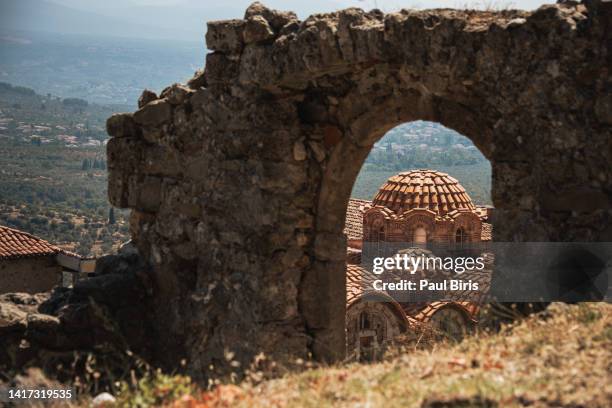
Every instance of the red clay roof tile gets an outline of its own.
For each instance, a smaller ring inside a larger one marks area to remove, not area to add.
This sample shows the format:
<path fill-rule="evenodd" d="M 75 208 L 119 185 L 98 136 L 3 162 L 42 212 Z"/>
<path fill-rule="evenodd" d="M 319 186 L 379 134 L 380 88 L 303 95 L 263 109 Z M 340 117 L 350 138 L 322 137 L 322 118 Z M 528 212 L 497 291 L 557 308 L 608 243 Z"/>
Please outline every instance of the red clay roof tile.
<path fill-rule="evenodd" d="M 78 255 L 65 251 L 43 239 L 22 231 L 4 226 L 0 226 L 0 260 L 11 259 L 15 259 L 44 256 L 55 255 L 59 253 L 65 253 L 66 255 L 79 257 Z"/>
<path fill-rule="evenodd" d="M 345 226 L 343 231 L 349 240 L 362 239 L 363 233 L 363 215 L 366 206 L 371 204 L 371 201 L 351 198 L 349 201 L 346 214 Z"/>

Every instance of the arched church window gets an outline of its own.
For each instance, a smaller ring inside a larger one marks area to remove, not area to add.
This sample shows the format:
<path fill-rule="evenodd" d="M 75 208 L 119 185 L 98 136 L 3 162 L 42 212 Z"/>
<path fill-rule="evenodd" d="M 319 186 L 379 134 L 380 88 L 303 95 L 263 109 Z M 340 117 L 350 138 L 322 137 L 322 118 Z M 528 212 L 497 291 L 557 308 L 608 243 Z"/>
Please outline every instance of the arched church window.
<path fill-rule="evenodd" d="M 360 313 L 359 318 L 359 330 L 366 330 L 370 329 L 370 321 L 367 311 L 366 313 L 365 311 Z"/>
<path fill-rule="evenodd" d="M 385 227 L 381 226 L 377 229 L 376 235 L 377 233 L 377 241 L 384 241 L 384 228 Z"/>
<path fill-rule="evenodd" d="M 415 229 L 414 232 L 413 240 L 415 244 L 420 245 L 426 244 L 427 240 L 427 232 L 425 228 L 421 226 Z"/>
<path fill-rule="evenodd" d="M 384 240 L 385 236 L 384 231 L 384 227 L 378 220 L 374 222 L 373 221 L 371 228 L 370 237 L 370 241 L 375 242 L 385 241 Z"/>
<path fill-rule="evenodd" d="M 461 227 L 456 230 L 455 238 L 455 242 L 458 244 L 462 244 L 466 242 L 467 242 L 467 235 L 464 229 L 464 228 Z"/>

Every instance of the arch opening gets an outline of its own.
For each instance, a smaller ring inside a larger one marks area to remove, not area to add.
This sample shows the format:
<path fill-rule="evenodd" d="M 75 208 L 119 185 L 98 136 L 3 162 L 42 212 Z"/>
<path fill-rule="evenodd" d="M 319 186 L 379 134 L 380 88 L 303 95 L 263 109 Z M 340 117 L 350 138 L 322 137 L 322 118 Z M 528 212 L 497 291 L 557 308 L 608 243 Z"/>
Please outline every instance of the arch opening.
<path fill-rule="evenodd" d="M 465 231 L 463 227 L 460 227 L 456 229 L 455 238 L 455 243 L 459 245 L 461 245 L 467 242 L 467 236 Z"/>
<path fill-rule="evenodd" d="M 468 242 L 481 240 L 482 224 L 490 223 L 492 211 L 490 191 L 491 185 L 491 166 L 489 161 L 468 138 L 436 122 L 414 121 L 393 128 L 373 144 L 351 151 L 355 156 L 367 152 L 359 167 L 359 173 L 352 178 L 347 174 L 343 182 L 352 187 L 346 206 L 342 211 L 347 255 L 342 271 L 327 270 L 347 278 L 346 290 L 351 290 L 359 274 L 369 273 L 360 263 L 364 245 L 380 253 L 382 248 L 388 250 L 389 243 L 398 243 L 392 248 L 404 250 L 414 247 L 429 251 L 432 245 L 443 243 L 455 249 Z M 413 320 L 429 305 L 425 304 L 413 305 L 397 304 L 392 298 L 377 304 L 369 302 L 362 303 L 358 317 L 349 305 L 343 309 L 344 316 L 336 316 L 338 321 L 346 321 L 346 351 L 348 356 L 361 360 L 381 355 L 381 351 L 394 342 L 394 336 L 408 329 L 407 321 Z M 460 331 L 467 331 L 468 319 L 456 319 L 455 313 L 472 316 L 475 310 L 465 310 L 464 305 L 453 305 L 454 314 L 448 312 L 448 308 L 440 307 L 419 318 L 434 331 L 449 330 L 443 338 L 456 337 L 457 325 L 465 325 Z M 365 316 L 375 316 L 383 322 L 365 329 Z M 380 313 L 384 307 L 397 312 Z M 384 330 L 391 325 L 403 330 Z M 375 353 L 371 342 L 376 338 Z M 343 178 L 336 178 L 335 183 L 341 183 Z M 475 214 L 472 219 L 466 214 Z"/>
<path fill-rule="evenodd" d="M 153 264 L 152 283 L 159 290 L 152 299 L 152 313 L 158 326 L 153 351 L 164 361 L 171 350 L 185 355 L 192 372 L 217 360 L 217 345 L 231 344 L 246 333 L 256 346 L 237 353 L 244 367 L 262 349 L 276 358 L 313 355 L 316 360 L 339 361 L 345 357 L 346 255 L 342 230 L 353 183 L 375 142 L 396 125 L 417 120 L 432 120 L 468 136 L 493 165 L 493 200 L 495 204 L 496 236 L 506 241 L 607 240 L 610 203 L 606 194 L 611 177 L 605 147 L 611 122 L 601 67 L 607 67 L 605 50 L 592 46 L 607 39 L 605 7 L 597 1 L 586 4 L 559 4 L 531 13 L 512 11 L 498 14 L 441 10 L 384 15 L 352 9 L 286 25 L 263 38 L 246 40 L 247 20 L 209 23 L 206 69 L 184 86 L 175 83 L 160 95 L 143 94 L 143 104 L 136 113 L 115 115 L 108 120 L 109 199 L 114 206 L 134 209 L 129 223 L 136 247 Z M 208 287 L 220 294 L 205 303 L 200 295 Z M 252 281 L 253 285 L 225 285 L 229 277 Z M 524 58 L 527 42 L 540 50 L 531 58 Z M 571 66 L 582 66 L 586 55 L 590 56 L 588 74 Z M 189 282 L 182 282 L 183 262 L 189 262 Z M 281 13 L 251 10 L 265 20 Z M 272 281 L 271 292 L 243 288 L 267 288 Z M 225 308 L 228 296 L 237 307 Z M 157 336 L 172 331 L 176 336 Z"/>

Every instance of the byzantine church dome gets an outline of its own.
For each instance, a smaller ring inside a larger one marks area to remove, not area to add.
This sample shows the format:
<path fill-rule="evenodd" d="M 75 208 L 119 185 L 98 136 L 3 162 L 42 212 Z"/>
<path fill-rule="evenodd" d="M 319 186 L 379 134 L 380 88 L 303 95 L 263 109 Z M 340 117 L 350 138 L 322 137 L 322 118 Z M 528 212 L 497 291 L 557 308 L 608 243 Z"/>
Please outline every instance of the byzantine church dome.
<path fill-rule="evenodd" d="M 456 179 L 443 172 L 428 170 L 416 170 L 407 172 L 402 172 L 389 178 L 380 188 L 371 205 L 385 207 L 399 214 L 412 209 L 428 209 L 434 212 L 439 216 L 443 216 L 454 210 L 463 210 L 476 211 L 476 207 L 463 187 Z"/>

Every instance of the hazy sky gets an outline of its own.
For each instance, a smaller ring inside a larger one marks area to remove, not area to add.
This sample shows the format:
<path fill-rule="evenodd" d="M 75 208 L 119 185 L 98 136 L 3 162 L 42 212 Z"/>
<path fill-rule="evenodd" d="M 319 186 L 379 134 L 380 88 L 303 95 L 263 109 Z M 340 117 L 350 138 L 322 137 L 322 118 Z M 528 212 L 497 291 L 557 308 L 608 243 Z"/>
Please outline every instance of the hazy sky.
<path fill-rule="evenodd" d="M 150 38 L 162 38 L 201 42 L 206 29 L 206 21 L 223 19 L 242 18 L 245 10 L 253 0 L 225 0 L 221 1 L 199 0 L 0 0 L 0 29 L 45 32 L 68 34 L 88 34 L 121 37 Z M 379 8 L 387 13 L 406 8 L 457 8 L 502 9 L 513 8 L 534 9 L 543 4 L 538 0 L 392 0 L 267 0 L 263 3 L 274 9 L 295 11 L 302 20 L 317 12 L 328 12 L 349 7 L 359 7 L 365 9 Z"/>
<path fill-rule="evenodd" d="M 327 0 L 320 3 L 328 3 L 333 7 L 337 5 L 344 6 L 349 6 L 359 4 L 366 8 L 375 7 L 393 9 L 398 9 L 404 7 L 458 7 L 465 4 L 471 4 L 483 6 L 500 3 L 501 4 L 512 4 L 519 8 L 531 9 L 539 6 L 542 2 L 535 0 L 521 0 L 510 2 L 488 1 L 467 1 L 445 0 L 423 1 L 387 0 Z M 182 5 L 196 6 L 201 5 L 205 2 L 201 0 L 128 0 L 124 2 L 140 5 L 153 5 L 158 6 L 169 5 L 184 6 Z M 261 2 L 267 5 L 277 7 L 284 5 L 286 7 L 306 8 L 313 1 L 305 0 L 269 0 Z M 252 1 L 242 1 L 238 0 L 233 3 L 239 3 L 246 7 Z M 105 1 L 99 0 L 100 3 L 108 3 Z"/>
<path fill-rule="evenodd" d="M 392 11 L 404 8 L 464 8 L 468 6 L 472 8 L 516 8 L 530 10 L 547 3 L 553 3 L 555 1 L 527 0 L 403 0 L 269 0 L 261 2 L 270 7 L 282 10 L 294 10 L 302 17 L 317 11 L 329 11 L 349 7 L 360 7 L 366 9 L 379 8 L 385 11 Z M 79 0 L 50 0 L 54 2 L 86 10 L 99 11 L 124 8 L 132 6 L 157 7 L 169 7 L 183 9 L 216 9 L 227 12 L 227 18 L 241 17 L 242 12 L 251 4 L 252 0 L 211 1 L 207 0 L 91 0 L 87 1 Z"/>

